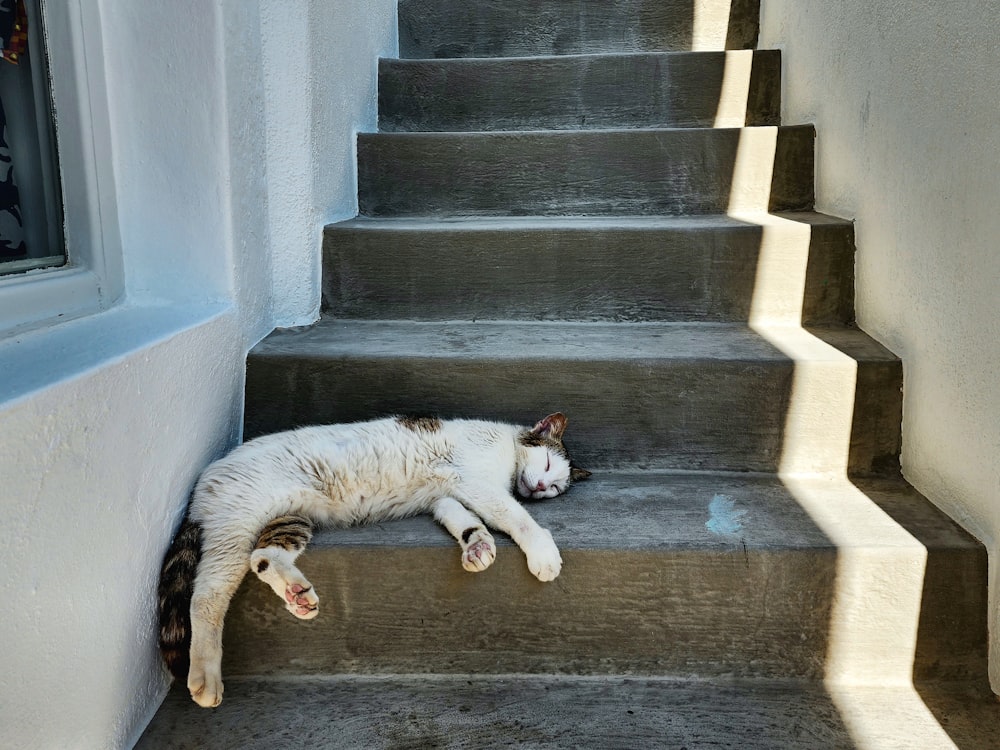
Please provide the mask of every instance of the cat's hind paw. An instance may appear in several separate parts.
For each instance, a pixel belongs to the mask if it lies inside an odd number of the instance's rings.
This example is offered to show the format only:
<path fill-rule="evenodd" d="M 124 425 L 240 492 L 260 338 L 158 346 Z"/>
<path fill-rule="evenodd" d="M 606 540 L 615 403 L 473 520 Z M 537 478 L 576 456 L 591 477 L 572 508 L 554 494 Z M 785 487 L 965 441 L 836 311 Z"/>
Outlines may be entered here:
<path fill-rule="evenodd" d="M 224 688 L 221 675 L 217 670 L 206 669 L 193 661 L 189 671 L 187 685 L 192 698 L 199 706 L 206 708 L 215 708 L 222 702 Z"/>
<path fill-rule="evenodd" d="M 319 599 L 311 584 L 294 564 L 295 551 L 290 552 L 279 548 L 270 547 L 256 550 L 251 554 L 250 563 L 251 568 L 285 603 L 286 609 L 299 619 L 312 619 L 319 614 Z"/>
<path fill-rule="evenodd" d="M 299 619 L 311 619 L 317 616 L 319 612 L 319 600 L 311 586 L 303 586 L 297 583 L 290 583 L 285 587 L 284 597 L 286 601 L 286 609 Z"/>
<path fill-rule="evenodd" d="M 494 540 L 491 534 L 484 529 L 477 529 L 469 537 L 462 553 L 462 567 L 468 572 L 480 572 L 486 569 L 494 562 L 496 555 L 496 549 Z"/>

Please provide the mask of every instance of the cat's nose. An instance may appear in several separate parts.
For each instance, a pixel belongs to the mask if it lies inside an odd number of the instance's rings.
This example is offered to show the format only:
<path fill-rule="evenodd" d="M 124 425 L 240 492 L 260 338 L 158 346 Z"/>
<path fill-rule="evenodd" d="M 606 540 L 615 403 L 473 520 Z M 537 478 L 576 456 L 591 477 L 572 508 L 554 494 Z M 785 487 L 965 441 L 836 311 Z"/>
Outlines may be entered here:
<path fill-rule="evenodd" d="M 545 481 L 539 480 L 536 485 L 535 489 L 537 490 L 535 491 L 543 491 L 547 488 L 544 482 Z"/>

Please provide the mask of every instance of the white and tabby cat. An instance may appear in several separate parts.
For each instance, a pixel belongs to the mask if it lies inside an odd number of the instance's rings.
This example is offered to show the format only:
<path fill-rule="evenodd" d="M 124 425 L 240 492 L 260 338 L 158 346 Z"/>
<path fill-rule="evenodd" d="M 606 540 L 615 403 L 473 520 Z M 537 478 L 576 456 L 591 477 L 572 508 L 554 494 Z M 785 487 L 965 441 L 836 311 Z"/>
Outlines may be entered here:
<path fill-rule="evenodd" d="M 342 526 L 399 518 L 429 511 L 457 539 L 463 568 L 473 572 L 485 570 L 493 562 L 497 550 L 487 525 L 507 533 L 525 553 L 529 570 L 542 582 L 557 577 L 563 561 L 549 531 L 538 525 L 511 493 L 514 488 L 521 497 L 538 499 L 556 496 L 590 473 L 571 465 L 561 439 L 568 419 L 556 412 L 529 428 L 488 421 L 391 418 L 348 424 L 308 427 L 252 439 L 208 467 L 197 481 L 185 519 L 165 559 L 159 588 L 161 649 L 170 670 L 180 680 L 186 675 L 191 696 L 200 706 L 216 707 L 223 698 L 221 670 L 223 621 L 231 598 L 249 568 L 272 588 L 292 614 L 304 620 L 318 615 L 319 598 L 294 562 L 311 538 L 313 524 Z"/>

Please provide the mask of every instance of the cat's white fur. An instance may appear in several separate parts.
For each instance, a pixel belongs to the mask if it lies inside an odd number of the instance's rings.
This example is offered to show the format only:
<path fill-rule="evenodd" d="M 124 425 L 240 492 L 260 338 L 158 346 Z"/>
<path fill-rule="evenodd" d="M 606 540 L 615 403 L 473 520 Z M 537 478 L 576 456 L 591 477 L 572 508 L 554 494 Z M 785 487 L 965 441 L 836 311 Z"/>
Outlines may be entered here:
<path fill-rule="evenodd" d="M 507 533 L 526 555 L 528 568 L 540 581 L 551 581 L 559 574 L 563 559 L 549 531 L 539 526 L 511 493 L 512 486 L 524 497 L 549 498 L 566 490 L 578 469 L 572 468 L 559 442 L 567 419 L 555 413 L 531 428 L 476 420 L 410 421 L 391 418 L 360 423 L 312 427 L 256 438 L 206 468 L 195 488 L 188 513 L 190 522 L 201 527 L 201 554 L 191 600 L 191 642 L 188 687 L 195 702 L 210 708 L 222 702 L 223 686 L 221 671 L 223 621 L 232 596 L 249 567 L 270 586 L 294 615 L 307 620 L 318 613 L 319 597 L 294 563 L 302 549 L 254 548 L 263 527 L 278 516 L 303 516 L 320 525 L 345 526 L 430 512 L 455 537 L 462 549 L 462 566 L 471 572 L 485 570 L 495 559 L 496 547 L 486 525 Z"/>

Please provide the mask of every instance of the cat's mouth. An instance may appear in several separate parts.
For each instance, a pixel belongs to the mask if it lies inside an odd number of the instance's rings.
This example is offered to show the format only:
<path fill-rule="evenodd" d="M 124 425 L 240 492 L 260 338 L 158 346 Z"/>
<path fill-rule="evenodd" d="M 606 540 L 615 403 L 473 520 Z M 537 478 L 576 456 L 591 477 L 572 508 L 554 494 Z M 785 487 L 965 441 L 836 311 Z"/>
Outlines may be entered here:
<path fill-rule="evenodd" d="M 518 494 L 522 497 L 528 499 L 544 499 L 550 496 L 551 485 L 545 485 L 543 482 L 533 485 L 527 481 L 523 473 L 518 478 L 516 484 Z M 540 489 L 538 484 L 544 485 Z"/>
<path fill-rule="evenodd" d="M 534 498 L 538 491 L 529 484 L 525 478 L 524 474 L 519 475 L 516 483 L 518 494 L 525 498 Z"/>

